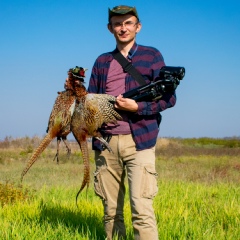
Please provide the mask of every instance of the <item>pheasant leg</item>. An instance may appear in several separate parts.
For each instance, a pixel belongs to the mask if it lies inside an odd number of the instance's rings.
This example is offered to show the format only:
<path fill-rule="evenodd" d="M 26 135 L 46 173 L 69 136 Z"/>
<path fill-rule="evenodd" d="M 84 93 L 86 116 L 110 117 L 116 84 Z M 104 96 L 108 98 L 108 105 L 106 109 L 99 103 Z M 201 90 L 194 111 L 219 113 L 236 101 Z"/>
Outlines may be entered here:
<path fill-rule="evenodd" d="M 105 145 L 109 152 L 113 153 L 113 152 L 110 146 L 109 145 L 109 144 L 104 138 L 100 137 L 94 137 L 100 141 Z"/>

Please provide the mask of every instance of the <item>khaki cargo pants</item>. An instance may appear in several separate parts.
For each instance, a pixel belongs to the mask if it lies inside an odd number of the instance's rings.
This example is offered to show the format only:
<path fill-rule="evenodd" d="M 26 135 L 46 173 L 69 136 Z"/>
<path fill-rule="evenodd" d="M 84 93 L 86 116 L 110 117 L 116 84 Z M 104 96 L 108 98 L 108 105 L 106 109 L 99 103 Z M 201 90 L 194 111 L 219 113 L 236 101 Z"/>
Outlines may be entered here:
<path fill-rule="evenodd" d="M 134 239 L 143 240 L 158 240 L 158 235 L 154 211 L 152 206 L 153 202 L 153 198 L 156 194 L 158 190 L 156 177 L 157 175 L 155 168 L 155 147 L 146 150 L 138 151 L 135 150 L 135 144 L 132 138 L 131 134 L 127 135 L 114 135 L 110 141 L 110 145 L 114 153 L 111 153 L 107 150 L 95 152 L 95 156 L 96 170 L 94 176 L 94 186 L 96 194 L 101 197 L 104 208 L 104 223 L 107 239 L 112 239 L 113 236 L 118 236 L 118 239 L 126 239 L 126 233 L 123 212 L 125 191 L 124 180 L 126 173 L 127 175 L 132 215 L 132 221 L 134 232 Z"/>

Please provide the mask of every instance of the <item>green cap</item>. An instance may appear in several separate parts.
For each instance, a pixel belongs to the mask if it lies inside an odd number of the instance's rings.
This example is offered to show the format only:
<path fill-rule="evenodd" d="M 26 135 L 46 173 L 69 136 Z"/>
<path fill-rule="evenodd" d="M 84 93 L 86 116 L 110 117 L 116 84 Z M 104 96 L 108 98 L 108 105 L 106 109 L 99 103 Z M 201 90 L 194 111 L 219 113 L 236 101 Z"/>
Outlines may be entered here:
<path fill-rule="evenodd" d="M 121 6 L 117 6 L 113 8 L 112 7 L 112 11 L 109 7 L 108 16 L 109 23 L 111 18 L 111 17 L 115 16 L 119 16 L 129 14 L 131 14 L 137 18 L 139 22 L 139 19 L 137 11 L 135 7 L 132 7 L 124 5 L 119 5 Z"/>

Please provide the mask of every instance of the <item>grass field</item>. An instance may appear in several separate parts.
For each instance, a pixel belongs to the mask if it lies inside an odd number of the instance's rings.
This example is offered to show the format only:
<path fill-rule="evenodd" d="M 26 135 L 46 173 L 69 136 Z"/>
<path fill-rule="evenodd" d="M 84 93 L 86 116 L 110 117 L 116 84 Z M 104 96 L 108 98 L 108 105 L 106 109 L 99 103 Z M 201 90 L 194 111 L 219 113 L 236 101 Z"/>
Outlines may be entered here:
<path fill-rule="evenodd" d="M 59 239 L 95 239 L 104 240 L 104 231 L 102 223 L 102 207 L 100 199 L 94 195 L 92 179 L 88 191 L 84 190 L 78 198 L 78 208 L 75 203 L 75 197 L 78 190 L 81 185 L 83 168 L 80 150 L 75 142 L 71 142 L 72 152 L 70 159 L 66 159 L 64 145 L 61 146 L 60 164 L 58 166 L 53 160 L 55 153 L 56 142 L 52 143 L 39 158 L 26 175 L 21 186 L 20 181 L 20 175 L 26 163 L 33 151 L 38 145 L 41 139 L 37 137 L 27 138 L 17 139 L 7 138 L 0 142 L 0 239 L 8 240 Z M 178 240 L 182 239 L 221 240 L 231 239 L 236 240 L 240 239 L 240 141 L 236 139 L 213 139 L 203 138 L 201 139 L 159 139 L 156 148 L 159 191 L 154 200 L 154 206 L 158 222 L 159 238 L 164 240 L 174 239 Z M 133 239 L 130 209 L 127 194 L 125 209 L 125 217 L 128 239 Z M 91 151 L 91 172 L 94 172 L 93 155 Z"/>

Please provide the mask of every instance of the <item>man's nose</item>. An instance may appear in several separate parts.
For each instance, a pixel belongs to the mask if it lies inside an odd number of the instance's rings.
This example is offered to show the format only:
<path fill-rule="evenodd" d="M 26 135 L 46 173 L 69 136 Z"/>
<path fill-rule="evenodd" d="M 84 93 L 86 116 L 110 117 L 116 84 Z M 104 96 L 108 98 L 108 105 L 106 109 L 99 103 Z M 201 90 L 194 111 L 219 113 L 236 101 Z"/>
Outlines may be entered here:
<path fill-rule="evenodd" d="M 126 29 L 126 27 L 125 23 L 122 23 L 121 26 L 121 30 L 124 29 Z"/>

